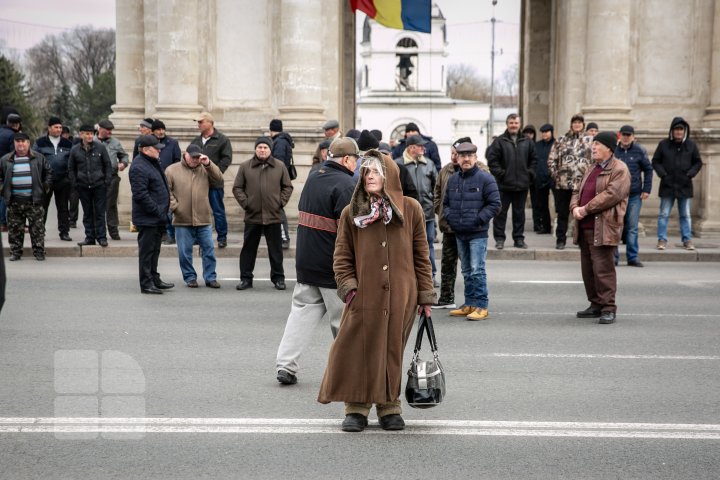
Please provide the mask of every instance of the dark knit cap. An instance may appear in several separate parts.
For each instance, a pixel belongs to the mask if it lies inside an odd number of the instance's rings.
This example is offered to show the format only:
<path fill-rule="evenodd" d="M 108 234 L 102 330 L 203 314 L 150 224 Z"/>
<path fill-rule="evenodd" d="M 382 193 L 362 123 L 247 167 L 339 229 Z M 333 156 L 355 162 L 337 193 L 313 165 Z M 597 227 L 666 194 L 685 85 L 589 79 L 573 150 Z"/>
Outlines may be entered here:
<path fill-rule="evenodd" d="M 269 126 L 269 130 L 272 132 L 283 132 L 283 124 L 281 120 L 279 119 L 272 119 L 270 122 Z"/>
<path fill-rule="evenodd" d="M 547 124 L 543 124 L 539 129 L 540 132 L 553 131 L 554 133 L 554 128 L 552 124 L 546 123 Z"/>
<path fill-rule="evenodd" d="M 521 133 L 526 133 L 530 132 L 534 134 L 536 134 L 536 130 L 534 126 L 535 125 L 529 124 L 523 128 Z"/>
<path fill-rule="evenodd" d="M 598 142 L 602 144 L 612 151 L 614 151 L 616 147 L 618 142 L 617 138 L 617 134 L 615 132 L 607 131 L 603 131 L 594 136 L 593 141 Z"/>
<path fill-rule="evenodd" d="M 377 142 L 381 142 L 383 136 L 382 131 L 375 129 L 371 130 L 370 129 L 370 133 L 379 141 Z"/>
<path fill-rule="evenodd" d="M 359 130 L 355 129 L 350 129 L 346 134 L 346 136 L 352 138 L 357 141 L 359 138 L 361 134 L 361 133 Z"/>
<path fill-rule="evenodd" d="M 47 126 L 52 126 L 58 124 L 62 125 L 62 121 L 59 117 L 53 116 L 49 118 Z"/>
<path fill-rule="evenodd" d="M 13 137 L 14 141 L 23 140 L 30 140 L 30 138 L 28 134 L 24 132 L 16 132 Z"/>
<path fill-rule="evenodd" d="M 379 141 L 371 132 L 367 130 L 363 130 L 357 140 L 358 148 L 362 151 L 366 151 L 371 149 L 375 149 L 379 147 Z"/>
<path fill-rule="evenodd" d="M 416 123 L 411 122 L 406 125 L 405 130 L 406 132 L 410 131 L 414 131 L 419 133 L 420 131 Z"/>
<path fill-rule="evenodd" d="M 256 147 L 260 144 L 265 143 L 271 150 L 272 148 L 273 143 L 271 139 L 265 136 L 261 136 L 256 139 L 255 143 L 255 147 Z"/>
<path fill-rule="evenodd" d="M 166 129 L 165 123 L 160 120 L 154 120 L 152 123 L 151 130 L 162 129 Z"/>
<path fill-rule="evenodd" d="M 586 126 L 586 130 L 591 129 L 598 129 L 599 131 L 599 127 L 597 123 L 593 122 L 589 122 Z"/>

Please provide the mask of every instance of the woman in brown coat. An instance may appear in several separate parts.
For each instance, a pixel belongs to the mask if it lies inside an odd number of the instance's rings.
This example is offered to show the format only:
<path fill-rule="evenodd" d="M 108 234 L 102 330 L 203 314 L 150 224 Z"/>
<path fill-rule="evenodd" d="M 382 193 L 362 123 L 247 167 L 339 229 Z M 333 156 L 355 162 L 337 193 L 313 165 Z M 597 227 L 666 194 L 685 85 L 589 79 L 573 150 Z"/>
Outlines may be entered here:
<path fill-rule="evenodd" d="M 334 257 L 334 268 L 339 297 L 346 303 L 337 337 L 330 350 L 328 363 L 318 397 L 320 403 L 345 402 L 344 431 L 359 432 L 365 428 L 370 408 L 375 404 L 381 428 L 388 430 L 400 430 L 404 428 L 400 405 L 403 353 L 418 310 L 425 309 L 427 313 L 435 301 L 422 207 L 415 199 L 403 197 L 397 164 L 376 150 L 369 150 L 361 169 L 361 176 L 350 203 L 344 210 L 339 221 Z"/>

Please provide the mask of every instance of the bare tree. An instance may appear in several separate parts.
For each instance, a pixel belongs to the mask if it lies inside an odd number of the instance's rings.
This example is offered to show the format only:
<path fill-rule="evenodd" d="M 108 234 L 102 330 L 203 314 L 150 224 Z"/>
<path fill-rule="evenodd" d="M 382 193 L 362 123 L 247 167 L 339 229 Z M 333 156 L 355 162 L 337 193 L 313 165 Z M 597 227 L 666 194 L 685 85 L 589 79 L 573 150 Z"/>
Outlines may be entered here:
<path fill-rule="evenodd" d="M 41 42 L 26 52 L 25 63 L 28 79 L 33 93 L 32 100 L 35 108 L 41 115 L 60 114 L 66 122 L 76 124 L 88 121 L 96 121 L 110 113 L 109 106 L 114 103 L 115 33 L 112 29 L 94 29 L 88 26 L 78 27 L 71 31 L 45 37 Z M 112 82 L 108 82 L 108 75 L 112 75 Z"/>
<path fill-rule="evenodd" d="M 453 64 L 448 67 L 447 78 L 447 90 L 448 94 L 451 98 L 468 100 L 485 101 L 489 101 L 490 97 L 490 83 L 488 79 L 481 77 L 473 66 L 466 64 Z"/>
<path fill-rule="evenodd" d="M 518 62 L 505 69 L 501 74 L 498 80 L 498 93 L 509 101 L 513 105 L 517 104 L 518 98 L 519 70 Z"/>

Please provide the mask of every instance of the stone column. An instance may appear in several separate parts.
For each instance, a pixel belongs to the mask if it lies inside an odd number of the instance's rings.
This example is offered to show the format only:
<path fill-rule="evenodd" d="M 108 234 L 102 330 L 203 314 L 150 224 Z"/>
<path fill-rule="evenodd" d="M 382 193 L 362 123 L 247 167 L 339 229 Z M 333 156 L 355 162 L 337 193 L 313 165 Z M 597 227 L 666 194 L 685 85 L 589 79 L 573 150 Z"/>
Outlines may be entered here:
<path fill-rule="evenodd" d="M 602 130 L 619 128 L 622 124 L 631 122 L 629 97 L 631 50 L 630 37 L 630 21 L 632 2 L 620 0 L 608 0 L 602 2 L 592 1 L 588 3 L 586 54 L 586 80 L 585 103 L 583 109 L 587 121 L 596 121 Z"/>
<path fill-rule="evenodd" d="M 720 128 L 720 2 L 715 2 L 714 13 L 712 47 L 712 56 L 711 60 L 712 64 L 711 73 L 710 104 L 706 110 L 705 125 L 708 127 Z"/>
<path fill-rule="evenodd" d="M 202 109 L 198 102 L 200 66 L 199 68 L 198 0 L 179 0 L 172 7 L 164 5 L 157 9 L 157 79 L 158 102 L 155 109 L 155 116 L 166 122 L 184 125 L 198 114 Z"/>
<path fill-rule="evenodd" d="M 320 0 L 281 0 L 280 12 L 281 16 L 280 31 L 275 40 L 280 43 L 280 58 L 276 65 L 280 67 L 279 100 L 280 117 L 291 127 L 317 127 L 325 118 L 322 102 L 321 79 L 323 75 L 321 57 L 323 49 L 321 31 L 332 26 L 323 24 L 323 8 Z"/>
<path fill-rule="evenodd" d="M 116 104 L 112 106 L 113 113 L 110 117 L 116 124 L 116 128 L 132 128 L 131 126 L 137 124 L 138 118 L 143 118 L 145 93 L 144 56 L 144 23 L 137 18 L 143 19 L 143 0 L 124 0 L 116 3 Z"/>

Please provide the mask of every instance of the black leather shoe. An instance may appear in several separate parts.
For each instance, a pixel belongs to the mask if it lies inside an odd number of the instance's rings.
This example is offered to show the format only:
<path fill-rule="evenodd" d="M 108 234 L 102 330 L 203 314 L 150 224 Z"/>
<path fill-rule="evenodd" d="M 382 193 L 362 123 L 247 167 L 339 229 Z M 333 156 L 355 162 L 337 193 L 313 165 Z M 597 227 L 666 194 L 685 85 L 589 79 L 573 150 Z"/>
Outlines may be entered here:
<path fill-rule="evenodd" d="M 498 250 L 502 250 L 504 247 L 504 242 L 502 241 L 497 241 L 495 245 L 495 248 Z"/>
<path fill-rule="evenodd" d="M 564 250 L 566 245 L 567 244 L 563 241 L 558 241 L 556 244 L 556 249 L 560 250 Z"/>
<path fill-rule="evenodd" d="M 101 247 L 106 247 L 108 246 L 108 242 L 107 239 L 103 238 L 101 239 L 99 239 L 98 242 Z"/>
<path fill-rule="evenodd" d="M 241 280 L 236 286 L 236 290 L 243 290 L 253 288 L 252 282 L 247 280 Z"/>
<path fill-rule="evenodd" d="M 400 414 L 390 414 L 379 418 L 380 427 L 384 430 L 403 430 L 405 427 L 405 423 Z"/>
<path fill-rule="evenodd" d="M 227 246 L 227 242 L 224 238 L 223 240 L 218 239 L 218 248 L 221 249 L 226 248 Z"/>
<path fill-rule="evenodd" d="M 522 240 L 514 242 L 514 248 L 525 249 L 529 248 L 528 247 L 524 240 Z"/>
<path fill-rule="evenodd" d="M 290 247 L 290 242 L 289 240 L 286 240 L 282 241 L 282 249 L 284 250 L 288 250 Z"/>
<path fill-rule="evenodd" d="M 221 284 L 215 280 L 213 280 L 205 283 L 208 288 L 218 289 L 221 288 Z"/>
<path fill-rule="evenodd" d="M 277 290 L 284 290 L 286 289 L 286 285 L 284 281 L 280 280 L 281 281 L 274 282 L 274 285 Z"/>
<path fill-rule="evenodd" d="M 607 312 L 602 312 L 602 313 L 599 319 L 599 324 L 611 324 L 615 322 L 616 316 L 615 312 L 611 312 L 605 311 Z"/>
<path fill-rule="evenodd" d="M 87 239 L 83 240 L 83 241 L 76 243 L 80 246 L 85 246 L 96 245 L 96 244 L 95 240 Z"/>
<path fill-rule="evenodd" d="M 45 261 L 45 255 L 41 253 L 37 254 L 34 254 L 35 257 L 37 261 Z"/>
<path fill-rule="evenodd" d="M 346 415 L 346 416 L 342 424 L 342 430 L 346 432 L 362 432 L 368 424 L 367 417 L 360 414 L 354 413 Z"/>
<path fill-rule="evenodd" d="M 16 254 L 13 254 L 9 259 L 9 261 L 17 261 L 21 260 L 21 256 Z"/>
<path fill-rule="evenodd" d="M 189 288 L 198 288 L 198 284 L 196 280 L 189 280 L 191 281 L 186 282 L 186 286 Z"/>
<path fill-rule="evenodd" d="M 111 233 L 110 236 L 111 239 L 115 241 L 117 241 L 121 240 L 119 233 Z"/>
<path fill-rule="evenodd" d="M 174 283 L 167 283 L 162 281 L 158 281 L 160 282 L 155 283 L 155 287 L 162 290 L 174 288 Z"/>
<path fill-rule="evenodd" d="M 631 261 L 633 262 L 628 261 L 627 265 L 629 266 L 638 267 L 644 267 L 643 263 L 639 261 Z"/>
<path fill-rule="evenodd" d="M 599 310 L 593 309 L 592 307 L 588 307 L 588 308 L 582 311 L 578 311 L 576 315 L 577 317 L 578 318 L 597 318 L 601 316 L 602 312 Z"/>
<path fill-rule="evenodd" d="M 284 385 L 293 385 L 297 383 L 297 379 L 296 375 L 284 370 L 278 370 L 276 379 L 277 378 L 278 382 Z"/>
<path fill-rule="evenodd" d="M 63 241 L 72 241 L 72 239 L 69 235 L 68 233 L 61 233 L 59 236 L 59 238 Z"/>
<path fill-rule="evenodd" d="M 163 291 L 155 287 L 151 287 L 149 288 L 145 288 L 141 289 L 141 292 L 144 294 L 161 294 L 164 292 Z"/>

